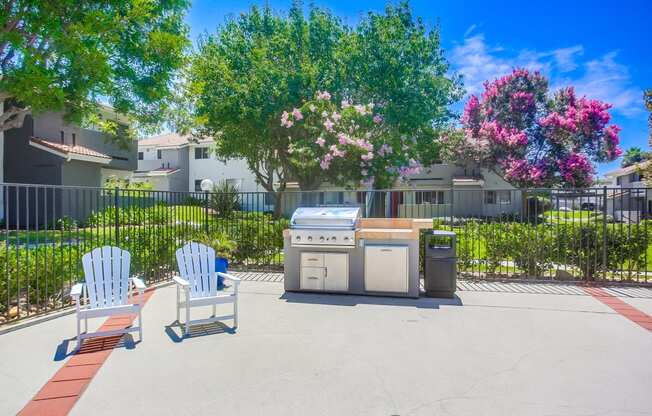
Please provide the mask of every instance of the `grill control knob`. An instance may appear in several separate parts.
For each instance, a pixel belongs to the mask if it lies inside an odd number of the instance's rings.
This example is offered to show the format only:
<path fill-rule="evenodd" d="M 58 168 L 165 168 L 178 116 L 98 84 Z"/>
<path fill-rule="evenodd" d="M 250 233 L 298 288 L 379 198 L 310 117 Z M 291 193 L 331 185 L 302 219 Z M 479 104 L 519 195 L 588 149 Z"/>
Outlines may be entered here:
<path fill-rule="evenodd" d="M 336 241 L 336 236 L 332 236 L 331 239 L 332 241 Z"/>
<path fill-rule="evenodd" d="M 296 236 L 295 239 L 297 240 L 301 240 L 301 236 Z"/>
<path fill-rule="evenodd" d="M 312 237 L 310 236 L 308 236 L 308 241 L 312 241 Z"/>
<path fill-rule="evenodd" d="M 325 238 L 322 236 L 320 237 L 320 241 L 322 241 L 323 242 Z"/>
<path fill-rule="evenodd" d="M 346 236 L 344 238 L 345 241 L 349 240 L 349 238 L 350 237 Z"/>

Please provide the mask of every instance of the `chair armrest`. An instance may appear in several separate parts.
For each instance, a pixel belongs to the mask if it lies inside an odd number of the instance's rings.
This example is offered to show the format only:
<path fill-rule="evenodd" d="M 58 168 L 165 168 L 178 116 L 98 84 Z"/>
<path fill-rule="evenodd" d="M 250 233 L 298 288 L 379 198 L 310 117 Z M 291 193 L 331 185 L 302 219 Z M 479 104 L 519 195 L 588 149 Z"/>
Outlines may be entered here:
<path fill-rule="evenodd" d="M 141 291 L 146 289 L 146 286 L 142 280 L 138 277 L 132 277 L 131 280 L 134 286 L 137 290 Z"/>
<path fill-rule="evenodd" d="M 216 272 L 218 276 L 222 277 L 225 279 L 227 279 L 236 283 L 238 283 L 242 280 L 241 279 L 226 273 L 218 272 Z"/>
<path fill-rule="evenodd" d="M 178 285 L 185 288 L 189 287 L 189 282 L 185 280 L 178 276 L 173 276 L 173 281 Z"/>
<path fill-rule="evenodd" d="M 81 297 L 83 290 L 84 283 L 78 283 L 74 285 L 73 285 L 70 291 L 70 296 L 76 299 L 78 299 Z"/>

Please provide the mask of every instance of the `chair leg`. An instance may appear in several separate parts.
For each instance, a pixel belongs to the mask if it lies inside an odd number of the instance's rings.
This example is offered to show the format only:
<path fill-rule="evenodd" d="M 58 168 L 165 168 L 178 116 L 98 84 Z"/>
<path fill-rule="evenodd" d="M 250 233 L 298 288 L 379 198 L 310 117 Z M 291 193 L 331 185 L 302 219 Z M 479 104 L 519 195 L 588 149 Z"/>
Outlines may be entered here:
<path fill-rule="evenodd" d="M 234 303 L 234 328 L 235 330 L 238 326 L 238 301 L 236 296 Z"/>
<path fill-rule="evenodd" d="M 178 285 L 176 289 L 177 291 L 176 312 L 176 320 L 180 325 L 180 289 Z"/>
<path fill-rule="evenodd" d="M 210 317 L 215 317 L 216 315 L 216 306 L 214 303 L 212 306 L 212 316 Z"/>
<path fill-rule="evenodd" d="M 76 348 L 78 351 L 81 347 L 81 320 L 79 316 L 77 316 L 77 335 L 76 340 L 77 338 L 77 344 Z"/>
<path fill-rule="evenodd" d="M 185 333 L 186 335 L 190 333 L 190 314 L 189 299 L 186 299 L 186 316 L 185 329 Z"/>
<path fill-rule="evenodd" d="M 142 321 L 142 314 L 141 312 L 142 308 L 142 304 L 138 311 L 138 316 L 139 334 L 139 339 L 142 343 L 143 338 Z"/>

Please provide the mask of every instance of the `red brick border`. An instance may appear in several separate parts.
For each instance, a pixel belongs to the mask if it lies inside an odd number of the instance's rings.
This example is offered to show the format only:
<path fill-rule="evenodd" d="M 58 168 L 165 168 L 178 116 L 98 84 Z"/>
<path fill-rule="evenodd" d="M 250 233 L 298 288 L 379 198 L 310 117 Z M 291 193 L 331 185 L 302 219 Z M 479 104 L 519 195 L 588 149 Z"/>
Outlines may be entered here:
<path fill-rule="evenodd" d="M 592 296 L 626 318 L 635 323 L 652 332 L 652 316 L 645 313 L 623 301 L 617 297 L 612 295 L 600 288 L 594 287 L 585 287 L 584 291 Z"/>
<path fill-rule="evenodd" d="M 68 414 L 90 383 L 95 375 L 121 340 L 122 335 L 108 337 L 91 338 L 84 341 L 81 349 L 72 356 L 66 363 L 39 391 L 17 415 L 23 416 L 63 416 Z M 100 331 L 113 330 L 120 328 L 125 328 L 131 325 L 135 319 L 136 315 L 112 316 L 101 326 Z M 143 306 L 153 294 L 154 289 L 149 289 L 143 294 Z"/>

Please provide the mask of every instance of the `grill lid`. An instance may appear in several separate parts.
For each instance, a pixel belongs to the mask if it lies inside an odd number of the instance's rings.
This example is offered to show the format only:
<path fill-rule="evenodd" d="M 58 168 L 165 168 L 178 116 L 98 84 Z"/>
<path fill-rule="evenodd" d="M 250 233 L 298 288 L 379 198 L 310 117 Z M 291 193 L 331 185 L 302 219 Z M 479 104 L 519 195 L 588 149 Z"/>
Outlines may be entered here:
<path fill-rule="evenodd" d="M 296 209 L 291 218 L 290 225 L 293 228 L 321 228 L 354 229 L 358 218 L 360 209 L 357 207 L 302 207 Z"/>

